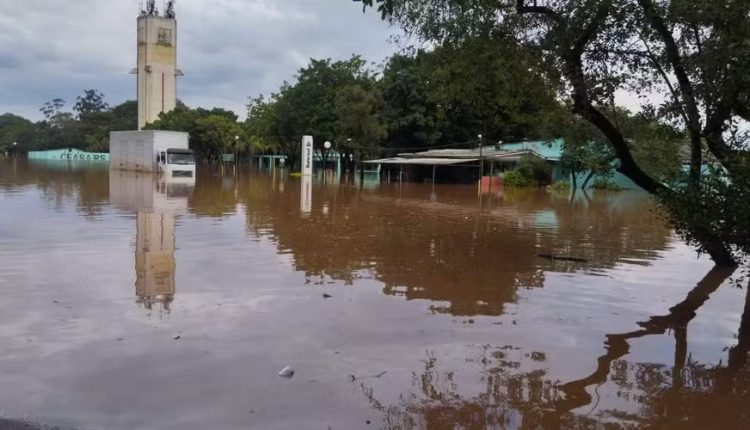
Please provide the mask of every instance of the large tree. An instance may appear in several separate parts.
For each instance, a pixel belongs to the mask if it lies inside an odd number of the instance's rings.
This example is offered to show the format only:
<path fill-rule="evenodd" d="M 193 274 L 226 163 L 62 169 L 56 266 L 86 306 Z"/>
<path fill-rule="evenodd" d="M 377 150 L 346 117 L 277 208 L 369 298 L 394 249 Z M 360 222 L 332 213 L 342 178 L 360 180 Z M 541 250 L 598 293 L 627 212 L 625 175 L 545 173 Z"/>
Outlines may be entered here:
<path fill-rule="evenodd" d="M 741 132 L 742 120 L 750 120 L 750 42 L 750 2 L 744 0 L 518 0 L 360 0 L 367 6 L 378 6 L 384 17 L 429 41 L 440 44 L 451 43 L 479 35 L 492 34 L 514 41 L 537 55 L 549 69 L 559 74 L 574 113 L 595 126 L 610 144 L 618 159 L 620 171 L 664 203 L 678 232 L 721 265 L 734 265 L 750 251 L 748 221 L 750 190 L 750 156 L 746 148 L 747 136 Z M 690 150 L 690 170 L 686 187 L 673 188 L 648 173 L 636 159 L 626 134 L 606 112 L 617 90 L 662 95 L 664 101 L 655 106 L 653 102 L 643 101 L 644 107 L 657 109 L 661 118 L 683 128 L 687 134 Z M 713 177 L 703 173 L 704 160 L 714 162 Z M 731 183 L 731 193 L 722 184 Z"/>
<path fill-rule="evenodd" d="M 267 98 L 261 96 L 251 99 L 248 105 L 249 113 L 245 128 L 250 130 L 256 145 L 278 148 L 287 158 L 288 164 L 294 168 L 298 166 L 301 140 L 303 135 L 312 135 L 317 146 L 321 145 L 326 141 L 331 141 L 343 147 L 346 142 L 339 142 L 340 134 L 338 128 L 340 118 L 337 114 L 336 102 L 339 92 L 353 85 L 357 85 L 368 91 L 375 87 L 375 80 L 360 57 L 356 56 L 344 61 L 322 60 L 312 60 L 308 66 L 299 70 L 296 81 L 292 83 L 284 82 L 278 92 Z"/>
<path fill-rule="evenodd" d="M 359 85 L 350 85 L 339 90 L 335 100 L 335 111 L 337 118 L 337 126 L 340 137 L 339 141 L 346 143 L 342 146 L 349 154 L 354 155 L 361 168 L 365 157 L 374 155 L 378 150 L 380 145 L 387 135 L 387 130 L 381 115 L 383 102 L 380 93 L 374 89 L 368 90 Z"/>

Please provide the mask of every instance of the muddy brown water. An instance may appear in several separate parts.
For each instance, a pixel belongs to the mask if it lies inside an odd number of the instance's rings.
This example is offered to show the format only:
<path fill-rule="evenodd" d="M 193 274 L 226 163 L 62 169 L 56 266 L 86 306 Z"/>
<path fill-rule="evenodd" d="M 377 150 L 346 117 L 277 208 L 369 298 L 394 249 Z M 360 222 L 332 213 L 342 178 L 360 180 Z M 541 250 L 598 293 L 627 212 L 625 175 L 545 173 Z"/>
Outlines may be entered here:
<path fill-rule="evenodd" d="M 645 195 L 635 192 L 564 195 L 532 190 L 478 198 L 474 187 L 424 184 L 353 184 L 318 176 L 310 185 L 277 172 L 200 170 L 195 187 L 161 183 L 152 176 L 109 172 L 106 167 L 0 160 L 0 424 L 21 427 L 35 424 L 80 429 L 343 429 L 746 428 L 750 419 L 750 376 L 745 365 L 750 344 L 750 303 L 731 272 L 716 270 L 673 235 Z M 288 365 L 296 372 L 290 380 L 276 374 Z M 539 258 L 538 253 L 585 260 Z"/>

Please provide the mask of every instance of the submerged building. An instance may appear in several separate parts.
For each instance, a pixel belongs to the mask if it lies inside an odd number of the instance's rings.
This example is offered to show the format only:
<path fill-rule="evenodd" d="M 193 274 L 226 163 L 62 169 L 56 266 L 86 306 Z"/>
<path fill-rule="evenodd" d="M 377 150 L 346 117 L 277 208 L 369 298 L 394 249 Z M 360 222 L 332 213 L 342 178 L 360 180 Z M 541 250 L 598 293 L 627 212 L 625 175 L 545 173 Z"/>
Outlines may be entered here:
<path fill-rule="evenodd" d="M 488 177 L 502 177 L 504 172 L 514 169 L 522 158 L 529 156 L 536 157 L 550 164 L 551 169 L 550 182 L 571 181 L 571 173 L 560 164 L 564 142 L 561 138 L 553 140 L 530 140 L 508 143 L 501 143 L 472 148 L 455 148 L 435 149 L 419 152 L 399 154 L 395 157 L 365 161 L 369 165 L 377 166 L 386 178 L 399 178 L 403 180 L 451 183 L 470 183 L 477 182 L 481 176 Z M 619 172 L 613 171 L 612 175 L 607 179 L 623 189 L 638 189 L 637 185 Z M 589 172 L 577 172 L 578 185 L 582 183 Z"/>

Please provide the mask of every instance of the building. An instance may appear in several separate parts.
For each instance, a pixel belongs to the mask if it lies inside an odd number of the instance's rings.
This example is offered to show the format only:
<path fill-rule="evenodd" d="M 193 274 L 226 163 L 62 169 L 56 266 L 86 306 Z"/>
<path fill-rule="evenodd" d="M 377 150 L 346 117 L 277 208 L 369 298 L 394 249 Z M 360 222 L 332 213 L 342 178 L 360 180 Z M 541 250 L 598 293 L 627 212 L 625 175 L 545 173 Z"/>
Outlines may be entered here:
<path fill-rule="evenodd" d="M 529 140 L 464 149 L 453 148 L 437 149 L 413 153 L 401 153 L 396 157 L 364 161 L 367 164 L 380 166 L 387 179 L 451 183 L 476 183 L 481 175 L 485 177 L 503 177 L 503 172 L 514 169 L 522 157 L 529 156 L 537 157 L 549 163 L 553 167 L 550 179 L 552 183 L 562 180 L 571 181 L 570 172 L 563 168 L 560 162 L 564 142 L 561 138 L 553 140 Z M 637 185 L 618 172 L 614 172 L 608 180 L 625 189 L 637 189 Z M 577 176 L 580 185 L 589 172 L 580 172 Z"/>
<path fill-rule="evenodd" d="M 167 2 L 167 7 L 163 16 L 158 13 L 154 0 L 148 0 L 146 9 L 142 11 L 137 21 L 137 68 L 130 72 L 137 75 L 138 125 L 139 131 L 148 123 L 156 121 L 161 113 L 165 113 L 174 109 L 176 105 L 176 77 L 184 75 L 177 67 L 177 26 L 176 15 L 174 11 L 174 1 Z"/>

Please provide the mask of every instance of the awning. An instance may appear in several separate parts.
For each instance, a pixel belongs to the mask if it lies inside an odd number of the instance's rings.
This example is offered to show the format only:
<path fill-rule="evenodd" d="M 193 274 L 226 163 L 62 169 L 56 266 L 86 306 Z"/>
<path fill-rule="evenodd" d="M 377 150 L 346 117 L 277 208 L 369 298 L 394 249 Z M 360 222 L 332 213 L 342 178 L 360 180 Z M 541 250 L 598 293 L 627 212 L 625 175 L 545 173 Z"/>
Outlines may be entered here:
<path fill-rule="evenodd" d="M 550 158 L 546 158 L 540 154 L 535 151 L 531 150 L 521 150 L 519 151 L 501 152 L 497 152 L 489 154 L 483 158 L 487 160 L 502 161 L 518 162 L 522 157 L 531 155 L 543 160 L 552 161 L 557 161 Z"/>
<path fill-rule="evenodd" d="M 381 164 L 404 165 L 454 165 L 477 161 L 480 159 L 460 159 L 438 158 L 413 158 L 393 157 L 395 158 L 390 158 L 371 160 L 364 161 L 365 164 Z"/>

